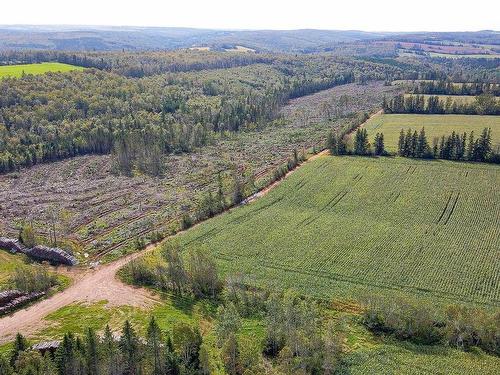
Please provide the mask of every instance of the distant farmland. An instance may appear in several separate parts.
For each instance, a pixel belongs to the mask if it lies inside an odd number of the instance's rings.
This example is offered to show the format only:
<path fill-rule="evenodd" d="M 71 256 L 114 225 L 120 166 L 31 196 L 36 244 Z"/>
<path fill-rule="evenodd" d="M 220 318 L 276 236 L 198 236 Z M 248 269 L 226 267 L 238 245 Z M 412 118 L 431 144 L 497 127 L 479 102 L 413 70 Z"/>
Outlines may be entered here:
<path fill-rule="evenodd" d="M 225 273 L 245 273 L 258 285 L 279 288 L 295 288 L 304 293 L 328 297 L 358 297 L 370 293 L 418 295 L 426 297 L 477 302 L 500 305 L 500 253 L 500 166 L 451 162 L 380 158 L 333 157 L 325 156 L 306 164 L 263 198 L 195 227 L 179 238 L 184 249 L 201 248 L 213 253 Z"/>
<path fill-rule="evenodd" d="M 24 74 L 42 74 L 50 72 L 64 72 L 76 70 L 81 70 L 85 69 L 82 67 L 59 63 L 41 63 L 37 64 L 33 64 L 11 65 L 0 66 L 0 79 L 7 77 L 20 77 Z"/>
<path fill-rule="evenodd" d="M 386 149 L 390 151 L 396 151 L 400 132 L 402 128 L 406 131 L 409 128 L 419 131 L 424 126 L 429 143 L 432 147 L 433 138 L 451 134 L 452 131 L 469 133 L 473 130 L 477 138 L 485 127 L 490 127 L 492 130 L 492 144 L 495 146 L 500 144 L 500 116 L 457 115 L 433 115 L 411 114 L 382 114 L 371 118 L 365 125 L 371 141 L 377 132 L 382 132 L 384 135 Z"/>

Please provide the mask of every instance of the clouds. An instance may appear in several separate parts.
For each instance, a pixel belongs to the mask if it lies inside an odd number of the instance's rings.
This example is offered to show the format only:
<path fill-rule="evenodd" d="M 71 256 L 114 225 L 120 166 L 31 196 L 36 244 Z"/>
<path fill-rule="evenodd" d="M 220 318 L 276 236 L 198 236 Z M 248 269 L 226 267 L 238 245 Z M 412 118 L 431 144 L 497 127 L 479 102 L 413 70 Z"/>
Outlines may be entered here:
<path fill-rule="evenodd" d="M 421 0 L 417 2 L 405 2 L 393 0 L 380 0 L 376 1 L 358 0 L 339 1 L 331 0 L 284 1 L 280 0 L 156 0 L 78 0 L 21 0 L 15 2 L 5 1 L 0 10 L 0 24 L 68 24 L 91 25 L 171 26 L 229 29 L 290 29 L 305 28 L 380 31 L 467 31 L 486 29 L 499 29 L 500 4 L 493 0 L 478 0 L 466 7 L 460 6 L 453 0 Z"/>

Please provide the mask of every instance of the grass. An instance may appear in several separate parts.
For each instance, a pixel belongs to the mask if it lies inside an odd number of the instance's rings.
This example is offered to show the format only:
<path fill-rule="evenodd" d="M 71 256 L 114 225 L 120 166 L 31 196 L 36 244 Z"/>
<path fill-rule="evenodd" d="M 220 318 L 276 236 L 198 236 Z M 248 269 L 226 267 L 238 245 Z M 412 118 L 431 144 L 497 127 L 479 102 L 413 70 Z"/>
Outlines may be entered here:
<path fill-rule="evenodd" d="M 85 68 L 68 64 L 58 63 L 47 63 L 30 64 L 10 65 L 0 66 L 0 79 L 7 77 L 20 77 L 24 74 L 35 74 L 33 75 L 44 74 L 50 72 L 66 72 L 76 70 L 82 71 Z"/>
<path fill-rule="evenodd" d="M 406 343 L 389 343 L 378 345 L 374 348 L 357 350 L 349 355 L 344 362 L 349 374 L 357 375 L 372 374 L 396 374 L 400 375 L 421 374 L 489 374 L 497 373 L 500 366 L 500 358 L 480 353 L 466 353 L 448 348 L 438 347 L 423 347 Z"/>
<path fill-rule="evenodd" d="M 500 166 L 385 158 L 323 157 L 305 165 L 257 202 L 236 209 L 193 228 L 178 238 L 183 249 L 201 248 L 213 254 L 224 274 L 241 273 L 251 275 L 257 285 L 279 289 L 294 288 L 305 294 L 328 298 L 357 298 L 370 293 L 416 295 L 434 300 L 472 302 L 498 306 L 500 298 L 498 251 L 500 234 L 499 216 L 500 200 L 496 186 L 500 185 Z"/>
<path fill-rule="evenodd" d="M 492 142 L 493 146 L 500 144 L 500 116 L 457 115 L 431 115 L 409 114 L 384 114 L 375 116 L 366 122 L 365 126 L 371 140 L 378 131 L 384 133 L 385 146 L 388 151 L 397 151 L 397 147 L 399 136 L 401 129 L 407 130 L 409 128 L 419 131 L 424 126 L 429 143 L 432 147 L 433 138 L 439 138 L 443 135 L 449 135 L 453 131 L 460 133 L 474 131 L 476 138 L 486 126 L 492 128 Z"/>
<path fill-rule="evenodd" d="M 19 255 L 11 254 L 3 250 L 0 250 L 0 292 L 4 288 L 8 286 L 9 281 L 15 270 L 19 267 L 25 265 L 24 259 L 26 259 Z"/>

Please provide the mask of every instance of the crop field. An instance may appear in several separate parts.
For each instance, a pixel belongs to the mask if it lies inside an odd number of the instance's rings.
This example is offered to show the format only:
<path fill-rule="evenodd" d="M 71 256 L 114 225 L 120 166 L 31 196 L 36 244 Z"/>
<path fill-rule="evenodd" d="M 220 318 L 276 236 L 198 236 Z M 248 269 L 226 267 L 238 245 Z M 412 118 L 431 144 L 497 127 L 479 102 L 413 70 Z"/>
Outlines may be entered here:
<path fill-rule="evenodd" d="M 382 158 L 331 157 L 326 155 L 306 164 L 263 198 L 199 225 L 178 238 L 185 251 L 191 248 L 204 248 L 215 256 L 224 272 L 247 274 L 258 284 L 273 288 L 295 288 L 304 293 L 323 297 L 354 298 L 370 293 L 410 294 L 436 299 L 482 303 L 496 306 L 500 304 L 500 252 L 500 166 L 492 165 Z"/>
<path fill-rule="evenodd" d="M 42 74 L 50 72 L 64 72 L 76 70 L 83 70 L 83 67 L 60 63 L 40 63 L 38 64 L 30 64 L 10 65 L 0 66 L 0 79 L 7 77 L 20 77 L 24 74 Z"/>
<path fill-rule="evenodd" d="M 383 95 L 389 96 L 398 89 L 378 82 L 365 85 L 348 84 L 340 86 L 292 101 L 282 109 L 283 120 L 254 131 L 247 131 L 219 139 L 216 144 L 190 154 L 169 156 L 164 178 L 115 176 L 111 172 L 112 164 L 110 156 L 83 156 L 49 164 L 38 165 L 32 168 L 0 176 L 0 198 L 2 202 L 0 220 L 4 227 L 4 235 L 17 237 L 17 228 L 23 220 L 32 219 L 39 237 L 49 237 L 49 214 L 55 208 L 58 214 L 57 231 L 66 237 L 76 256 L 83 262 L 87 259 L 116 258 L 127 252 L 135 250 L 135 239 L 146 238 L 156 231 L 167 231 L 177 227 L 183 212 L 193 210 L 204 193 L 217 190 L 217 179 L 218 171 L 226 172 L 227 178 L 233 166 L 248 165 L 258 183 L 273 174 L 276 168 L 290 158 L 295 148 L 300 151 L 323 143 L 328 129 L 346 123 L 353 113 L 374 111 L 380 105 Z M 341 97 L 346 98 L 339 110 L 339 117 L 328 121 L 330 117 L 320 104 L 334 107 Z M 225 186 L 228 193 L 230 186 Z"/>
<path fill-rule="evenodd" d="M 449 135 L 453 131 L 460 133 L 474 131 L 476 138 L 486 126 L 492 128 L 492 145 L 495 147 L 500 144 L 500 116 L 459 115 L 437 115 L 415 114 L 383 114 L 373 117 L 364 124 L 371 140 L 378 131 L 384 133 L 385 146 L 388 151 L 396 151 L 399 137 L 401 129 L 406 130 L 410 128 L 418 131 L 424 126 L 428 140 L 431 147 L 434 138 L 439 138 L 443 135 Z"/>

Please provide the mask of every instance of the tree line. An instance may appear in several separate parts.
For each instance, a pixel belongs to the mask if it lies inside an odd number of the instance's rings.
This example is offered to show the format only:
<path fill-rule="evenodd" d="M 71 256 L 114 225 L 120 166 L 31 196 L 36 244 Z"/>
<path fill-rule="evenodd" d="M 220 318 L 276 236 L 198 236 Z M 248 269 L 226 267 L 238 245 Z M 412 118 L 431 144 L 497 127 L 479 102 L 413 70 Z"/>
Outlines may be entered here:
<path fill-rule="evenodd" d="M 342 324 L 332 319 L 322 319 L 316 302 L 289 291 L 282 293 L 270 293 L 256 292 L 233 282 L 213 316 L 214 321 L 213 328 L 215 341 L 202 334 L 199 325 L 178 321 L 168 329 L 161 328 L 160 321 L 151 316 L 145 329 L 126 320 L 119 334 L 115 334 L 107 324 L 100 336 L 93 328 L 85 328 L 83 335 L 67 331 L 54 352 L 47 351 L 43 354 L 32 347 L 26 338 L 19 333 L 12 345 L 13 349 L 5 356 L 0 355 L 0 374 L 5 375 L 96 375 L 100 374 L 133 375 L 162 375 L 211 374 L 218 370 L 233 375 L 273 373 L 277 374 L 288 373 L 333 374 L 341 367 L 345 329 Z M 242 317 L 249 317 L 246 313 L 249 305 L 253 306 L 259 317 L 265 328 L 264 342 L 257 342 L 255 338 L 242 335 Z M 218 368 L 220 362 L 224 369 Z"/>
<path fill-rule="evenodd" d="M 384 99 L 382 106 L 385 113 L 400 113 L 423 114 L 458 114 L 481 115 L 500 115 L 500 100 L 496 97 L 490 94 L 484 93 L 475 97 L 473 102 L 461 102 L 456 100 L 449 96 L 444 100 L 437 96 L 429 96 L 414 94 L 405 96 L 400 94 L 389 100 Z"/>
<path fill-rule="evenodd" d="M 479 137 L 476 139 L 473 131 L 469 134 L 465 133 L 459 134 L 454 131 L 450 134 L 434 140 L 432 149 L 429 144 L 425 132 L 425 128 L 422 128 L 418 134 L 416 130 L 409 129 L 405 132 L 402 128 L 401 130 L 398 142 L 398 154 L 403 157 L 435 159 L 441 159 L 463 161 L 489 162 L 496 163 L 500 162 L 500 155 L 492 149 L 491 128 L 484 128 Z"/>
<path fill-rule="evenodd" d="M 484 94 L 490 94 L 494 96 L 500 96 L 500 84 L 496 83 L 483 82 L 465 83 L 458 83 L 442 80 L 438 80 L 436 81 L 422 81 L 417 84 L 412 91 L 413 93 L 418 94 L 443 95 L 453 95 L 476 96 Z"/>
<path fill-rule="evenodd" d="M 461 134 L 454 131 L 450 134 L 434 139 L 431 148 L 424 127 L 418 132 L 410 128 L 406 132 L 402 128 L 398 141 L 397 155 L 404 157 L 430 159 L 438 159 L 495 163 L 500 163 L 500 150 L 494 150 L 492 146 L 492 133 L 491 128 L 484 128 L 480 135 L 476 138 L 474 132 L 469 133 L 465 132 Z M 351 135 L 346 129 L 329 131 L 325 145 L 332 155 L 388 156 L 391 154 L 385 149 L 384 133 L 376 133 L 373 142 L 370 143 L 367 130 L 363 128 L 357 128 L 351 141 Z"/>
<path fill-rule="evenodd" d="M 490 313 L 484 310 L 469 308 L 464 306 L 450 305 L 442 309 L 416 303 L 412 301 L 403 299 L 391 299 L 371 297 L 365 301 L 366 307 L 363 316 L 363 323 L 372 331 L 378 334 L 390 335 L 400 340 L 406 340 L 425 345 L 445 344 L 460 350 L 471 351 L 475 346 L 493 355 L 500 356 L 500 342 L 498 334 L 498 321 L 500 317 L 500 312 Z"/>

